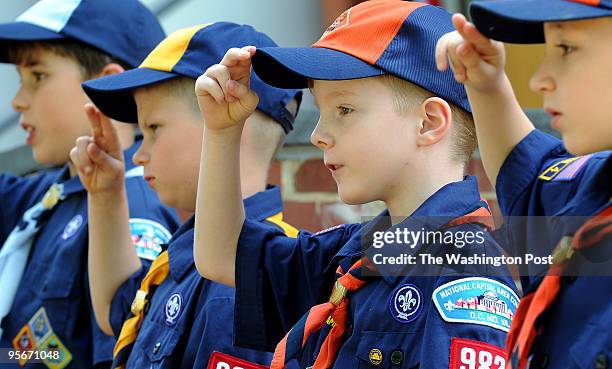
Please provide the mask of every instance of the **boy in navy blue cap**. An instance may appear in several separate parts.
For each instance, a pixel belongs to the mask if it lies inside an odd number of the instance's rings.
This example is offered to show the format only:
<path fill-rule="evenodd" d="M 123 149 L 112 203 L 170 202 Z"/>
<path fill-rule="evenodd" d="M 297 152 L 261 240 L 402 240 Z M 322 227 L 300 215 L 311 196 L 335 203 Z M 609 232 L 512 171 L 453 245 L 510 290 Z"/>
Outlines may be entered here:
<path fill-rule="evenodd" d="M 3 357 L 0 365 L 63 368 L 89 368 L 109 365 L 115 340 L 104 334 L 96 324 L 90 302 L 87 269 L 88 220 L 86 194 L 68 155 L 77 137 L 88 133 L 90 128 L 82 107 L 88 100 L 80 85 L 83 80 L 98 76 L 116 73 L 136 66 L 165 35 L 155 16 L 139 2 L 134 0 L 43 0 L 28 9 L 14 22 L 0 25 L 0 61 L 14 63 L 20 76 L 20 87 L 12 102 L 14 109 L 21 114 L 20 124 L 28 132 L 27 143 L 32 147 L 34 158 L 38 163 L 62 167 L 29 177 L 19 177 L 8 174 L 0 174 L 0 347 L 18 353 L 9 358 Z M 152 261 L 177 225 L 175 212 L 163 206 L 153 191 L 147 189 L 142 177 L 142 168 L 128 165 L 125 174 L 129 197 L 131 236 L 138 256 Z M 129 157 L 136 149 L 133 128 L 120 128 L 121 149 Z M 37 357 L 27 353 L 32 351 L 41 352 Z"/>
<path fill-rule="evenodd" d="M 172 237 L 167 248 L 155 261 L 148 272 L 140 264 L 136 254 L 128 247 L 129 237 L 125 193 L 121 178 L 123 161 L 118 149 L 118 138 L 108 119 L 89 107 L 94 120 L 94 136 L 80 138 L 71 155 L 89 192 L 90 216 L 90 270 L 93 306 L 100 326 L 108 333 L 118 335 L 113 368 L 155 367 L 160 368 L 180 367 L 215 368 L 234 367 L 257 368 L 270 362 L 271 353 L 232 347 L 234 289 L 200 278 L 193 260 L 194 218 L 187 220 Z M 124 73 L 86 82 L 83 87 L 92 100 L 103 113 L 117 120 L 138 123 L 144 135 L 144 142 L 132 159 L 144 168 L 145 178 L 164 203 L 194 213 L 202 141 L 203 123 L 194 92 L 195 81 L 201 72 L 221 59 L 228 47 L 245 45 L 276 46 L 270 38 L 248 26 L 220 22 L 177 30 L 156 47 L 138 68 Z M 266 186 L 267 176 L 272 159 L 292 125 L 301 93 L 297 90 L 284 90 L 268 86 L 254 76 L 251 83 L 261 97 L 256 112 L 249 121 L 241 145 L 241 160 L 244 170 L 241 185 L 246 211 L 250 219 L 273 226 L 285 235 L 296 236 L 297 230 L 282 221 L 282 204 L 279 188 Z M 208 175 L 223 176 L 223 170 Z"/>
<path fill-rule="evenodd" d="M 295 357 L 302 367 L 322 368 L 413 367 L 428 368 L 505 367 L 505 356 L 501 348 L 518 300 L 505 267 L 478 265 L 469 266 L 445 262 L 448 255 L 468 256 L 475 252 L 485 256 L 499 256 L 500 248 L 485 231 L 491 226 L 491 216 L 485 202 L 481 201 L 475 177 L 464 178 L 464 168 L 475 147 L 469 105 L 461 85 L 454 81 L 451 73 L 439 75 L 432 64 L 435 41 L 451 28 L 450 15 L 440 8 L 415 2 L 384 0 L 364 2 L 344 12 L 311 48 L 245 48 L 229 50 L 220 64 L 209 69 L 198 81 L 196 89 L 206 124 L 196 216 L 195 262 L 203 276 L 237 287 L 235 323 L 237 345 L 272 349 L 278 341 L 271 368 L 282 368 Z M 324 152 L 324 161 L 336 181 L 341 199 L 350 205 L 383 200 L 389 209 L 367 223 L 343 225 L 314 234 L 302 232 L 294 240 L 271 228 L 247 219 L 240 203 L 238 147 L 245 120 L 257 104 L 257 94 L 248 85 L 251 63 L 259 78 L 278 87 L 311 88 L 320 109 L 320 118 L 310 140 Z M 477 232 L 482 238 L 469 240 L 463 245 L 448 239 L 446 247 L 432 240 L 403 245 L 395 234 L 441 233 L 458 237 L 465 232 Z M 421 261 L 422 256 L 443 259 L 439 265 Z M 378 250 L 401 250 L 399 258 Z M 402 263 L 404 257 L 419 261 Z"/>
<path fill-rule="evenodd" d="M 464 83 L 474 111 L 483 162 L 489 178 L 494 182 L 503 214 L 511 216 L 527 216 L 520 227 L 509 227 L 510 251 L 554 255 L 555 264 L 541 274 L 531 271 L 522 277 L 525 293 L 512 326 L 506 346 L 513 368 L 555 368 L 608 367 L 612 358 L 612 278 L 610 274 L 610 253 L 612 249 L 612 156 L 612 127 L 608 105 L 612 98 L 610 61 L 612 57 L 612 3 L 608 0 L 549 0 L 533 1 L 505 0 L 473 3 L 470 9 L 475 25 L 470 23 L 461 15 L 455 15 L 453 20 L 457 31 L 449 34 L 440 41 L 437 53 L 439 68 L 446 69 L 449 59 L 457 80 Z M 543 95 L 545 111 L 552 116 L 551 126 L 561 132 L 563 142 L 537 130 L 521 110 L 504 71 L 504 51 L 502 43 L 490 39 L 516 43 L 545 43 L 545 56 L 530 82 L 531 89 Z"/>

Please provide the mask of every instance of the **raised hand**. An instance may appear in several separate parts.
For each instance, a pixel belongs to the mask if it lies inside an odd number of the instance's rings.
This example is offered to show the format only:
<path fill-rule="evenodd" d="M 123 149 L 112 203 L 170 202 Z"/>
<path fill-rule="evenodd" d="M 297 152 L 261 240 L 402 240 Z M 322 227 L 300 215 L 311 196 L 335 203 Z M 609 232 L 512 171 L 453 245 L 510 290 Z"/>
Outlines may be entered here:
<path fill-rule="evenodd" d="M 258 103 L 258 96 L 249 88 L 251 60 L 256 51 L 255 47 L 251 46 L 229 49 L 220 63 L 212 66 L 201 76 L 196 81 L 195 90 L 202 115 L 209 130 L 220 130 L 242 124 L 253 112 L 256 108 Z"/>
<path fill-rule="evenodd" d="M 448 69 L 449 61 L 456 80 L 464 84 L 468 87 L 483 92 L 488 92 L 494 89 L 499 88 L 504 79 L 504 72 L 505 56 L 503 44 L 489 39 L 480 33 L 472 23 L 468 22 L 462 14 L 455 14 L 451 20 L 457 31 L 448 33 L 439 39 L 437 43 L 435 56 L 437 68 L 442 71 Z"/>
<path fill-rule="evenodd" d="M 92 104 L 85 104 L 85 110 L 92 129 L 92 136 L 84 136 L 77 138 L 75 147 L 70 151 L 70 157 L 77 170 L 82 183 L 90 194 L 121 190 L 123 187 L 125 167 L 121 145 L 115 128 L 108 117 L 103 114 Z"/>

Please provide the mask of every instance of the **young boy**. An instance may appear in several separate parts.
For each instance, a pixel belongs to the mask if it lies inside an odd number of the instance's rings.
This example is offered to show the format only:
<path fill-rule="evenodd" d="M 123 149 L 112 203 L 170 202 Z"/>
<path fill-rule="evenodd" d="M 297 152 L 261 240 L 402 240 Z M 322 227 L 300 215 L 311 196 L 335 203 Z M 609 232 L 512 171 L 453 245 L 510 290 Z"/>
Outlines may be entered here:
<path fill-rule="evenodd" d="M 609 151 L 612 147 L 612 132 L 607 105 L 612 98 L 609 61 L 612 56 L 612 12 L 609 1 L 497 1 L 474 3 L 471 12 L 476 27 L 457 14 L 453 20 L 457 31 L 446 36 L 439 42 L 437 55 L 439 68 L 446 68 L 448 55 L 457 80 L 465 84 L 473 108 L 483 161 L 489 178 L 494 181 L 503 213 L 512 216 L 527 216 L 521 229 L 513 228 L 510 237 L 520 244 L 520 249 L 513 248 L 510 252 L 528 252 L 555 255 L 555 263 L 544 277 L 532 273 L 523 280 L 526 291 L 508 338 L 506 350 L 512 355 L 512 368 L 539 367 L 560 368 L 607 367 L 612 359 L 612 279 L 610 275 L 612 204 L 612 159 Z M 520 109 L 504 71 L 503 45 L 488 38 L 515 43 L 545 43 L 545 56 L 530 83 L 531 88 L 544 96 L 544 108 L 552 117 L 551 126 L 561 132 L 563 142 L 536 130 Z M 585 222 L 584 216 L 593 217 Z"/>
<path fill-rule="evenodd" d="M 11 366 L 30 364 L 34 367 L 73 368 L 89 368 L 109 365 L 115 340 L 102 333 L 94 320 L 89 298 L 89 285 L 87 271 L 87 204 L 86 193 L 69 158 L 69 153 L 77 137 L 88 133 L 89 126 L 82 107 L 88 100 L 80 86 L 81 82 L 93 77 L 116 73 L 138 65 L 152 48 L 165 36 L 154 15 L 136 0 L 74 1 L 45 0 L 37 3 L 17 18 L 16 22 L 0 25 L 0 61 L 14 63 L 20 76 L 20 87 L 12 102 L 14 109 L 21 114 L 20 124 L 28 133 L 27 141 L 37 162 L 60 167 L 27 178 L 7 174 L 0 175 L 0 348 L 22 353 L 8 358 Z M 153 260 L 177 225 L 175 212 L 161 205 L 154 192 L 146 188 L 141 169 L 131 165 L 126 167 L 126 186 L 130 195 L 130 223 L 133 246 L 140 258 Z M 129 157 L 136 149 L 133 129 L 119 129 L 121 148 Z M 37 357 L 27 353 L 35 350 L 41 352 Z M 46 355 L 53 350 L 60 354 Z M 8 365 L 4 355 L 2 362 Z"/>
<path fill-rule="evenodd" d="M 328 368 L 382 367 L 429 368 L 491 367 L 496 369 L 505 367 L 502 345 L 518 300 L 508 271 L 502 267 L 440 263 L 405 263 L 400 270 L 385 265 L 370 238 L 377 239 L 377 232 L 446 232 L 457 237 L 465 232 L 479 232 L 482 241 L 468 240 L 467 245 L 418 242 L 401 248 L 400 239 L 385 241 L 383 247 L 397 246 L 408 259 L 425 248 L 435 260 L 451 254 L 466 256 L 476 252 L 486 256 L 499 255 L 499 246 L 485 233 L 491 217 L 478 192 L 475 177 L 463 177 L 464 168 L 476 145 L 466 95 L 450 74 L 438 75 L 432 64 L 435 41 L 451 28 L 450 15 L 440 8 L 414 2 L 383 0 L 363 2 L 342 14 L 312 48 L 245 48 L 229 50 L 220 64 L 207 70 L 195 86 L 206 123 L 196 217 L 195 262 L 203 276 L 236 287 L 235 343 L 249 347 L 272 348 L 295 323 L 276 348 L 272 368 L 283 368 L 292 357 L 298 359 L 301 367 Z M 337 183 L 340 198 L 349 205 L 383 200 L 389 209 L 370 222 L 340 226 L 314 234 L 302 232 L 294 240 L 271 228 L 246 219 L 240 201 L 239 143 L 245 121 L 257 104 L 257 95 L 247 85 L 252 59 L 254 71 L 266 82 L 279 87 L 310 87 L 320 109 L 320 118 L 310 140 L 324 151 L 324 160 Z M 213 175 L 223 169 L 224 177 Z M 376 268 L 380 275 L 368 272 Z"/>
<path fill-rule="evenodd" d="M 204 367 L 221 368 L 227 365 L 252 368 L 269 363 L 272 354 L 233 347 L 231 322 L 233 317 L 234 289 L 200 278 L 193 260 L 193 217 L 173 235 L 167 250 L 158 257 L 147 274 L 133 250 L 125 246 L 130 243 L 124 187 L 121 178 L 123 160 L 117 149 L 118 138 L 108 120 L 93 108 L 88 107 L 95 132 L 93 138 L 81 137 L 71 155 L 88 190 L 91 215 L 90 222 L 90 269 L 93 304 L 98 322 L 105 332 L 119 336 L 112 368 L 131 368 L 142 367 L 171 368 Z M 127 122 L 138 122 L 145 140 L 132 159 L 144 168 L 145 178 L 165 204 L 190 212 L 195 212 L 197 182 L 204 127 L 194 92 L 195 81 L 201 72 L 220 60 L 228 47 L 255 44 L 261 46 L 276 46 L 270 38 L 248 26 L 220 22 L 178 30 L 160 43 L 137 69 L 124 73 L 86 82 L 83 87 L 94 103 L 109 117 Z M 282 204 L 279 188 L 265 186 L 269 167 L 287 131 L 291 129 L 300 96 L 298 90 L 282 90 L 266 85 L 254 76 L 251 83 L 261 97 L 257 111 L 249 121 L 241 145 L 241 160 L 244 170 L 241 185 L 247 215 L 255 221 L 272 225 L 285 235 L 295 236 L 297 230 L 282 221 Z M 223 177 L 223 170 L 211 175 Z"/>

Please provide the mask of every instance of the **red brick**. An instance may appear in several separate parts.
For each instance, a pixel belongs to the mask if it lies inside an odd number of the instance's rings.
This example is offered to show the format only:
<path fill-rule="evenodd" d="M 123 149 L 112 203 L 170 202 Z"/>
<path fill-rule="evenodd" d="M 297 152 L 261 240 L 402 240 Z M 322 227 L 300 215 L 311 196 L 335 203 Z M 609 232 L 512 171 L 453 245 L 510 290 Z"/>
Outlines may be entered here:
<path fill-rule="evenodd" d="M 313 232 L 321 230 L 322 228 L 321 222 L 316 212 L 316 207 L 314 202 L 305 203 L 287 201 L 284 204 L 284 220 L 298 229 L 307 230 Z"/>
<path fill-rule="evenodd" d="M 296 191 L 303 192 L 337 192 L 337 187 L 333 178 L 321 159 L 311 159 L 304 162 L 297 171 L 295 179 L 296 185 Z"/>
<path fill-rule="evenodd" d="M 281 184 L 281 162 L 278 160 L 274 160 L 271 165 L 271 167 L 268 174 L 268 179 L 267 183 L 272 185 L 276 185 L 280 186 Z"/>
<path fill-rule="evenodd" d="M 469 175 L 473 175 L 477 177 L 480 192 L 491 192 L 495 190 L 493 186 L 486 175 L 481 159 L 472 159 L 468 165 L 465 172 Z"/>

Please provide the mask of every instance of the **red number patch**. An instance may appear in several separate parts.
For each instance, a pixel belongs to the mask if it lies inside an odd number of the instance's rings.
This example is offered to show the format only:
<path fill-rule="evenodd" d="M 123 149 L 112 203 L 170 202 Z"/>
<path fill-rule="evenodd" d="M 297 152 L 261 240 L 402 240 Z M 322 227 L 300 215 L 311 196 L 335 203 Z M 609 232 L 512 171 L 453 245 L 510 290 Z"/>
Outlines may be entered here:
<path fill-rule="evenodd" d="M 499 347 L 479 341 L 457 338 L 451 338 L 450 358 L 449 369 L 505 369 L 506 363 L 506 358 L 505 351 Z"/>
<path fill-rule="evenodd" d="M 208 364 L 207 369 L 270 369 L 266 366 L 255 363 L 250 362 L 239 358 L 234 357 L 230 355 L 216 351 L 211 354 Z"/>

